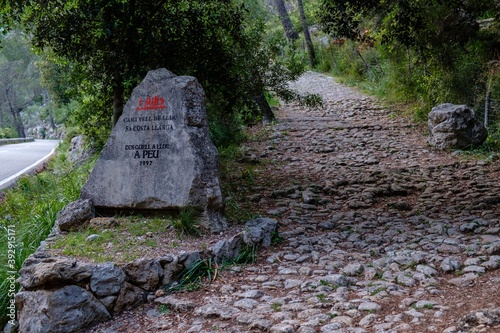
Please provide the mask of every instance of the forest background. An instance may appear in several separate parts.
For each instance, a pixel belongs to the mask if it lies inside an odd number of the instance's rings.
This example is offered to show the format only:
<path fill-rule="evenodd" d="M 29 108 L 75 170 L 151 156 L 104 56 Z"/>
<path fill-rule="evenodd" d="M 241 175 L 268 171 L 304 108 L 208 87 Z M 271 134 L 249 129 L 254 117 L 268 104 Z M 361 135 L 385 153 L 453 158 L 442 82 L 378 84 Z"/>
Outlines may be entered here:
<path fill-rule="evenodd" d="M 14 1 L 2 0 L 0 48 L 0 137 L 21 137 L 41 134 L 32 130 L 38 124 L 52 132 L 61 124 L 68 139 L 79 133 L 85 134 L 92 145 L 102 147 L 130 92 L 151 68 L 165 67 L 179 75 L 194 75 L 206 89 L 212 136 L 217 146 L 232 144 L 241 139 L 241 125 L 251 125 L 261 120 L 273 121 L 268 102 L 274 103 L 276 97 L 283 100 L 301 99 L 286 88 L 286 83 L 301 74 L 305 68 L 333 74 L 347 84 L 358 86 L 397 107 L 422 122 L 432 107 L 443 102 L 466 104 L 474 108 L 483 121 L 487 110 L 490 135 L 487 145 L 498 145 L 498 123 L 500 116 L 500 46 L 499 1 L 473 0 L 341 1 L 337 0 L 279 1 L 274 0 L 160 1 L 156 5 L 137 0 L 89 1 Z"/>
<path fill-rule="evenodd" d="M 339 80 L 376 96 L 394 111 L 395 116 L 411 117 L 418 124 L 424 125 L 431 107 L 447 102 L 472 106 L 481 120 L 488 120 L 489 137 L 479 151 L 498 156 L 500 143 L 500 1 L 482 0 L 377 0 L 362 1 L 318 0 L 212 0 L 173 0 L 169 1 L 119 0 L 22 1 L 0 0 L 0 138 L 23 137 L 30 135 L 64 137 L 66 144 L 77 134 L 85 135 L 87 144 L 99 150 L 103 146 L 131 91 L 152 68 L 165 67 L 178 75 L 192 75 L 198 78 L 206 92 L 211 135 L 223 158 L 236 156 L 234 147 L 245 138 L 244 127 L 274 120 L 271 107 L 282 101 L 296 100 L 307 105 L 319 105 L 318 96 L 300 96 L 287 88 L 287 83 L 308 69 L 331 74 Z M 0 262 L 6 262 L 7 225 L 16 225 L 16 270 L 49 233 L 57 215 L 64 205 L 76 199 L 92 165 L 75 168 L 62 153 L 49 166 L 49 172 L 20 180 L 17 189 L 7 192 L 0 207 L 1 243 Z M 0 269 L 0 313 L 4 313 L 9 301 L 6 266 Z M 228 207 L 238 211 L 237 203 L 229 202 Z"/>

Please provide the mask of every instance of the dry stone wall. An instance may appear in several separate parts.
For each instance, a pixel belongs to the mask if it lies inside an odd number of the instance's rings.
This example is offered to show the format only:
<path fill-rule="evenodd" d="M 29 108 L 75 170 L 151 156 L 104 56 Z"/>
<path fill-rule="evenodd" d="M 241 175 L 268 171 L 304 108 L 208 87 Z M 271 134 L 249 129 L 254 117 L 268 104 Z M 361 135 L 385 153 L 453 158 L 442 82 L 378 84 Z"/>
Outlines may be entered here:
<path fill-rule="evenodd" d="M 107 320 L 124 310 L 130 309 L 148 300 L 148 295 L 154 294 L 157 290 L 174 282 L 179 273 L 201 260 L 210 258 L 219 262 L 230 261 L 238 256 L 244 246 L 269 246 L 272 235 L 277 232 L 278 223 L 275 219 L 260 218 L 249 221 L 242 232 L 228 239 L 221 240 L 212 248 L 205 250 L 167 254 L 159 258 L 142 258 L 121 266 L 112 263 L 96 264 L 65 257 L 53 257 L 42 247 L 24 262 L 18 281 L 23 288 L 16 296 L 20 332 L 41 333 L 68 333 L 77 331 Z"/>

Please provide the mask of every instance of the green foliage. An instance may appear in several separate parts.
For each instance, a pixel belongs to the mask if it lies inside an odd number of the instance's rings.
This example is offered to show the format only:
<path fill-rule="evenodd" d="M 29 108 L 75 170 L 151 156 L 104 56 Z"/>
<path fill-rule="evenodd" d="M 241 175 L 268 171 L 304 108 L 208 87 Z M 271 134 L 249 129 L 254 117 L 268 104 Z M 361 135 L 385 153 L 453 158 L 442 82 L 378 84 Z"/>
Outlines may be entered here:
<path fill-rule="evenodd" d="M 286 82 L 297 77 L 303 70 L 303 59 L 296 50 L 286 51 L 290 56 L 283 57 L 271 52 L 275 45 L 263 33 L 270 16 L 268 11 L 261 2 L 218 0 L 214 1 L 186 0 L 163 2 L 155 6 L 144 0 L 131 0 L 104 2 L 97 0 L 76 0 L 64 4 L 56 0 L 40 2 L 32 0 L 21 3 L 15 1 L 5 0 L 5 5 L 10 9 L 3 12 L 0 19 L 7 23 L 18 22 L 33 38 L 33 43 L 37 50 L 45 53 L 41 65 L 44 84 L 53 96 L 54 108 L 70 112 L 69 125 L 80 128 L 96 146 L 101 146 L 110 130 L 111 110 L 114 109 L 114 121 L 120 112 L 120 107 L 129 95 L 132 89 L 145 75 L 148 70 L 164 67 L 179 75 L 191 75 L 197 77 L 206 92 L 211 125 L 211 133 L 218 146 L 240 141 L 241 125 L 252 124 L 260 120 L 260 112 L 254 98 L 267 90 L 284 99 L 297 97 L 287 89 Z M 80 106 L 67 109 L 60 108 L 76 98 Z"/>
<path fill-rule="evenodd" d="M 102 262 L 111 261 L 119 263 L 124 263 L 138 259 L 143 251 L 147 251 L 158 246 L 159 238 L 163 241 L 169 236 L 168 229 L 169 225 L 168 220 L 160 218 L 146 218 L 135 216 L 124 218 L 114 218 L 114 223 L 107 225 L 100 226 L 96 225 L 79 230 L 73 231 L 66 235 L 59 236 L 50 246 L 52 250 L 67 256 L 82 257 L 89 259 L 95 262 Z M 90 241 L 87 238 L 92 235 L 97 235 L 98 237 Z"/>
<path fill-rule="evenodd" d="M 176 218 L 172 218 L 170 222 L 171 225 L 177 233 L 181 236 L 200 236 L 202 232 L 200 228 L 199 221 L 199 213 L 195 208 L 190 207 L 180 209 L 178 216 Z"/>
<path fill-rule="evenodd" d="M 81 187 L 87 178 L 91 165 L 87 164 L 78 169 L 74 168 L 64 152 L 68 145 L 58 148 L 58 155 L 49 163 L 48 170 L 38 174 L 29 176 L 23 176 L 14 188 L 5 191 L 5 198 L 0 204 L 0 242 L 1 246 L 0 259 L 1 263 L 7 263 L 8 226 L 15 230 L 16 262 L 14 271 L 18 271 L 26 258 L 34 252 L 50 232 L 55 221 L 58 212 L 68 203 L 78 198 Z M 0 320 L 0 327 L 5 323 L 5 308 L 8 302 L 8 284 L 3 283 L 0 289 L 0 312 L 2 316 Z M 0 280 L 4 281 L 8 275 L 7 266 L 3 264 L 0 268 Z"/>
<path fill-rule="evenodd" d="M 258 246 L 256 245 L 251 246 L 245 245 L 244 245 L 240 251 L 239 255 L 233 260 L 230 261 L 225 263 L 226 264 L 235 265 L 233 264 L 246 265 L 251 263 L 255 263 L 257 259 L 257 254 Z"/>
<path fill-rule="evenodd" d="M 15 137 L 25 137 L 24 127 L 26 121 L 24 117 L 29 110 L 37 110 L 42 106 L 43 102 L 40 97 L 43 93 L 39 78 L 39 71 L 36 66 L 37 56 L 31 53 L 28 37 L 19 31 L 15 30 L 6 33 L 0 34 L 0 43 L 2 47 L 0 49 L 0 90 L 2 93 L 0 101 L 0 126 L 4 128 L 11 128 L 15 129 Z M 10 132 L 6 135 L 3 136 L 11 136 Z"/>
<path fill-rule="evenodd" d="M 204 281 L 211 283 L 216 276 L 217 267 L 215 263 L 212 259 L 200 259 L 189 266 L 191 267 L 187 267 L 177 276 L 176 281 L 165 287 L 165 290 L 170 293 L 181 290 L 185 290 L 190 291 L 199 289 L 204 283 Z"/>
<path fill-rule="evenodd" d="M 6 127 L 8 128 L 0 128 L 0 139 L 13 138 L 14 138 L 18 135 L 15 134 L 15 130 L 12 129 L 12 128 Z"/>
<path fill-rule="evenodd" d="M 179 273 L 175 279 L 175 281 L 165 287 L 165 291 L 168 293 L 184 290 L 190 291 L 197 290 L 206 284 L 209 284 L 215 280 L 222 270 L 229 266 L 240 265 L 245 265 L 249 263 L 255 263 L 257 256 L 256 252 L 258 247 L 255 245 L 251 247 L 245 246 L 240 250 L 239 256 L 234 259 L 229 261 L 225 261 L 219 265 L 211 258 L 198 260 Z"/>
<path fill-rule="evenodd" d="M 367 91 L 392 103 L 405 104 L 415 120 L 425 122 L 428 113 L 433 106 L 445 102 L 468 105 L 474 108 L 481 118 L 484 108 L 488 77 L 493 77 L 489 72 L 489 63 L 496 58 L 500 48 L 500 28 L 495 24 L 480 30 L 476 20 L 492 14 L 499 4 L 481 0 L 472 2 L 458 0 L 449 2 L 435 1 L 358 1 L 322 0 L 319 15 L 327 33 L 331 34 L 331 44 L 321 50 L 321 63 L 319 68 L 329 71 L 340 78 L 342 82 L 359 86 Z"/>

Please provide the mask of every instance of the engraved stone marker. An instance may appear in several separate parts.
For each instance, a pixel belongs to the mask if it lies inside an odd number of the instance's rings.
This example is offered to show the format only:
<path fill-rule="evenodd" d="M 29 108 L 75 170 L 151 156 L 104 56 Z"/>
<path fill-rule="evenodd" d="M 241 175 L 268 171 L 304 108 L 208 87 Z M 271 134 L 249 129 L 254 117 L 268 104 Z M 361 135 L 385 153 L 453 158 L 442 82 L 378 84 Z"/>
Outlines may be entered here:
<path fill-rule="evenodd" d="M 163 211 L 178 210 L 184 207 L 194 207 L 203 212 L 201 224 L 213 232 L 218 232 L 228 227 L 223 216 L 223 200 L 219 178 L 219 160 L 218 153 L 209 136 L 207 115 L 205 109 L 205 93 L 195 77 L 177 76 L 164 68 L 148 72 L 146 77 L 134 90 L 110 136 L 90 176 L 81 191 L 81 198 L 91 198 L 97 212 L 109 210 L 158 210 Z"/>

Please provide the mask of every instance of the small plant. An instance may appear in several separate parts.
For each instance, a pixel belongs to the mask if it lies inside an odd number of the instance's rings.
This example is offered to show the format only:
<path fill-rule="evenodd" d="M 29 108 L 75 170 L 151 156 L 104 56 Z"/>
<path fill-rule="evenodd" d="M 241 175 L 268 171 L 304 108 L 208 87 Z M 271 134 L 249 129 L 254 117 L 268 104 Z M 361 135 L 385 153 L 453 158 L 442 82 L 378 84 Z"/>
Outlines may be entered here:
<path fill-rule="evenodd" d="M 382 291 L 384 291 L 387 289 L 384 287 L 381 287 L 377 288 L 370 293 L 371 296 L 375 296 L 376 295 Z"/>
<path fill-rule="evenodd" d="M 324 303 L 328 302 L 327 301 L 326 295 L 322 294 L 319 294 L 315 296 L 320 300 L 320 302 Z"/>
<path fill-rule="evenodd" d="M 282 304 L 277 302 L 276 302 L 272 304 L 271 307 L 274 312 L 278 312 L 282 310 L 281 309 Z"/>
<path fill-rule="evenodd" d="M 255 245 L 249 246 L 246 245 L 242 247 L 238 256 L 234 259 L 228 262 L 223 263 L 226 264 L 231 264 L 229 265 L 240 264 L 245 265 L 251 263 L 255 263 L 257 258 L 257 252 L 258 246 L 254 244 Z"/>
<path fill-rule="evenodd" d="M 200 236 L 202 233 L 200 226 L 198 222 L 198 217 L 199 219 L 198 213 L 195 209 L 191 207 L 182 208 L 179 213 L 178 217 L 171 220 L 170 222 L 172 226 L 180 236 Z"/>
<path fill-rule="evenodd" d="M 331 287 L 332 285 L 326 281 L 325 280 L 321 280 L 319 281 L 322 286 L 327 286 Z"/>
<path fill-rule="evenodd" d="M 271 243 L 275 245 L 276 245 L 283 242 L 284 240 L 284 239 L 279 233 L 276 229 L 272 234 L 271 237 Z"/>
<path fill-rule="evenodd" d="M 159 307 L 159 312 L 164 315 L 167 315 L 169 313 L 170 309 L 167 305 L 163 304 L 160 304 Z"/>
<path fill-rule="evenodd" d="M 176 281 L 165 287 L 167 293 L 181 290 L 185 290 L 189 291 L 198 290 L 202 286 L 204 281 L 211 283 L 216 277 L 218 273 L 218 267 L 212 259 L 200 259 L 192 264 L 190 267 L 187 267 L 177 276 Z"/>

